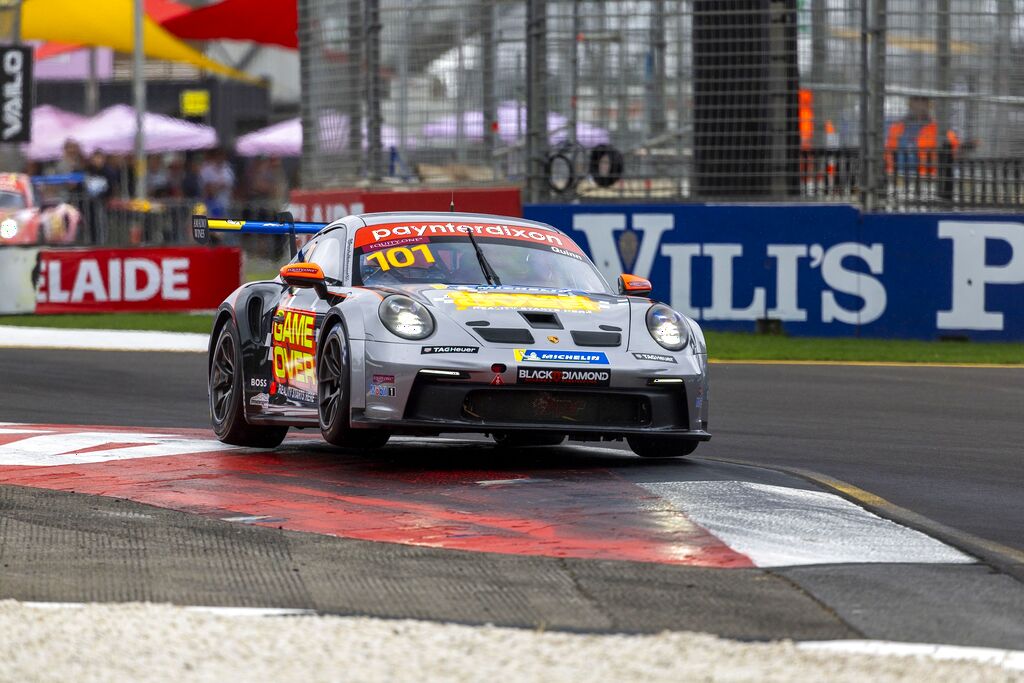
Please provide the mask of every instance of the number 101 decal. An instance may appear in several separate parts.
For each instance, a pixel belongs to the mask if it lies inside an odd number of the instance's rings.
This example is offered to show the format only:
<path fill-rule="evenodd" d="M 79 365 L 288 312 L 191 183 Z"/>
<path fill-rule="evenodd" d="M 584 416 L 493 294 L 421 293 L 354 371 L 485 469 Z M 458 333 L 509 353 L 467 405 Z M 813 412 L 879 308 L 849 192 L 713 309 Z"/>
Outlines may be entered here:
<path fill-rule="evenodd" d="M 417 245 L 412 247 L 396 247 L 389 249 L 384 252 L 377 251 L 372 253 L 367 256 L 367 260 L 373 260 L 380 267 L 382 271 L 388 271 L 391 267 L 400 268 L 408 267 L 413 264 L 417 258 L 413 252 L 418 252 L 422 254 L 427 264 L 435 263 L 435 259 L 427 246 L 428 245 Z"/>

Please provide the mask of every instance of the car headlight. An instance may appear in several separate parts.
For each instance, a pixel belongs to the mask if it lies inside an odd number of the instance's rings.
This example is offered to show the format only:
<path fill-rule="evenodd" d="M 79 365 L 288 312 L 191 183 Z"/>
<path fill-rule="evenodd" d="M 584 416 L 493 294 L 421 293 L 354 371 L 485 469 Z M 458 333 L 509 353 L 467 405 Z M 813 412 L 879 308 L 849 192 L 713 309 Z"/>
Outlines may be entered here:
<path fill-rule="evenodd" d="M 421 304 L 406 296 L 400 295 L 392 295 L 383 300 L 379 308 L 379 318 L 386 328 L 397 336 L 407 339 L 414 340 L 424 339 L 432 334 L 434 330 L 434 321 L 428 310 Z"/>
<path fill-rule="evenodd" d="M 651 335 L 660 346 L 672 351 L 679 351 L 686 347 L 689 341 L 689 327 L 681 315 L 667 306 L 660 304 L 656 304 L 649 309 L 646 318 L 646 324 Z"/>

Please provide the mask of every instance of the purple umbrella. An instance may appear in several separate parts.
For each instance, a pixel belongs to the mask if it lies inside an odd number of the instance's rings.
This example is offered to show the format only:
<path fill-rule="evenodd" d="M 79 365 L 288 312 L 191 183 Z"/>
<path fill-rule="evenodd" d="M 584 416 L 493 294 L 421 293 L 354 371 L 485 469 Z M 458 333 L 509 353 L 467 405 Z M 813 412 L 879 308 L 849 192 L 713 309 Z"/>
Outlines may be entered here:
<path fill-rule="evenodd" d="M 511 101 L 507 101 L 500 104 L 497 110 L 498 137 L 506 144 L 513 144 L 526 135 L 527 128 L 526 107 Z M 449 115 L 426 124 L 423 128 L 424 138 L 431 139 L 456 140 L 458 133 L 458 115 Z M 484 137 L 484 119 L 482 111 L 470 111 L 462 113 L 463 134 L 465 141 L 480 142 Z M 606 130 L 581 122 L 577 122 L 577 138 L 581 145 L 591 146 L 608 142 L 610 138 Z M 563 115 L 553 112 L 548 112 L 547 127 L 551 144 L 559 144 L 567 138 L 568 119 Z"/>
<path fill-rule="evenodd" d="M 277 123 L 239 137 L 236 146 L 237 153 L 244 157 L 267 156 L 283 156 L 294 157 L 301 156 L 303 135 L 300 118 L 294 118 Z M 327 151 L 341 151 L 347 147 L 348 135 L 348 116 L 329 113 L 320 117 L 320 147 Z M 381 128 L 382 147 L 397 147 L 399 138 L 396 128 L 384 124 Z M 363 149 L 367 147 L 367 129 L 364 121 L 362 133 Z M 407 147 L 414 147 L 415 141 L 407 138 Z"/>
<path fill-rule="evenodd" d="M 32 141 L 22 147 L 26 157 L 35 161 L 48 161 L 60 158 L 65 140 L 69 137 L 73 130 L 87 120 L 86 117 L 48 105 L 41 105 L 33 109 L 32 118 Z"/>
<path fill-rule="evenodd" d="M 301 122 L 299 118 L 292 118 L 246 134 L 239 137 L 236 143 L 236 150 L 238 154 L 245 157 L 270 156 L 296 157 L 301 155 L 302 141 Z"/>
<path fill-rule="evenodd" d="M 125 105 L 116 105 L 106 109 L 74 129 L 68 137 L 75 140 L 87 154 L 97 150 L 110 154 L 129 154 L 133 151 L 136 126 L 135 109 Z M 143 119 L 143 128 L 145 135 L 145 152 L 150 153 L 159 153 L 213 148 L 217 145 L 217 135 L 212 127 L 193 123 L 167 116 L 146 112 Z"/>

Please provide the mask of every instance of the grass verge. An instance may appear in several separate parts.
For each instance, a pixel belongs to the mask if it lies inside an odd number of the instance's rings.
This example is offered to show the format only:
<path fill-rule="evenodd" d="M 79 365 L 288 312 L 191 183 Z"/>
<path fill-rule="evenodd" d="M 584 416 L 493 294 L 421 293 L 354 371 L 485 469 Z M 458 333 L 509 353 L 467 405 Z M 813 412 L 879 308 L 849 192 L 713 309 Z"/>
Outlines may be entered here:
<path fill-rule="evenodd" d="M 1024 343 L 977 343 L 841 338 L 806 338 L 705 331 L 712 360 L 771 360 L 936 363 L 963 364 L 1024 364 Z M 208 313 L 119 313 L 115 314 L 91 314 L 0 316 L 0 325 L 8 325 L 88 329 L 142 330 L 208 333 L 212 326 L 212 315 Z"/>
<path fill-rule="evenodd" d="M 949 342 L 877 339 L 792 337 L 705 331 L 710 357 L 715 360 L 795 360 L 971 364 L 1024 364 L 1024 343 Z"/>

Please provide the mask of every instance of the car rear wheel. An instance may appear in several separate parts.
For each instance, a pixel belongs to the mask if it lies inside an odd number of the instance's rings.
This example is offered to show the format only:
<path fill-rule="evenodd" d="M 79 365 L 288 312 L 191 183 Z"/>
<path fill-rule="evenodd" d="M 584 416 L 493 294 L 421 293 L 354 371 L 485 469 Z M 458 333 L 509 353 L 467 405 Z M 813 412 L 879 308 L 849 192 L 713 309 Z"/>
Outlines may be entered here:
<path fill-rule="evenodd" d="M 349 420 L 350 392 L 350 369 L 348 345 L 340 325 L 334 325 L 324 337 L 321 346 L 321 352 L 317 368 L 318 392 L 318 413 L 321 432 L 326 441 L 337 446 L 353 448 L 378 448 L 384 446 L 391 436 L 388 431 L 376 429 L 352 429 Z"/>
<path fill-rule="evenodd" d="M 554 434 L 543 432 L 500 432 L 492 435 L 496 445 L 502 448 L 515 448 L 535 446 L 555 446 L 561 444 L 565 438 L 564 434 Z"/>
<path fill-rule="evenodd" d="M 244 414 L 243 372 L 237 331 L 233 322 L 229 320 L 221 330 L 215 345 L 209 368 L 209 392 L 211 419 L 215 434 L 220 441 L 234 445 L 263 448 L 274 448 L 282 442 L 288 430 L 288 426 L 272 426 L 252 425 L 246 422 Z"/>
<path fill-rule="evenodd" d="M 650 458 L 666 458 L 687 456 L 695 451 L 700 442 L 693 440 L 686 440 L 669 437 L 653 437 L 631 436 L 626 438 L 630 447 L 638 456 Z"/>

